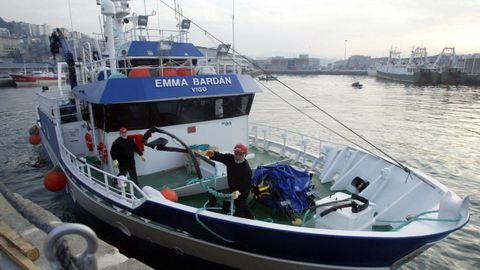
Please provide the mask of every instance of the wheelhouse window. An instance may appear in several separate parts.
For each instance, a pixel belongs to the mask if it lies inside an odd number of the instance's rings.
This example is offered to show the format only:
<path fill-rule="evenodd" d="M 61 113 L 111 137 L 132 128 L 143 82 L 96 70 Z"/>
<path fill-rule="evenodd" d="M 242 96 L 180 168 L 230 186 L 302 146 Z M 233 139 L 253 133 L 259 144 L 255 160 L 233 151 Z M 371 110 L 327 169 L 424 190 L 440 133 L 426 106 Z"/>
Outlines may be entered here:
<path fill-rule="evenodd" d="M 145 129 L 154 126 L 158 127 L 214 120 L 219 119 L 236 117 L 249 114 L 253 100 L 254 94 L 247 95 L 220 97 L 215 97 L 191 99 L 152 102 L 115 104 L 108 105 L 94 104 L 93 108 L 95 120 L 95 126 L 105 130 L 108 132 L 117 131 L 120 127 L 124 126 L 130 129 Z"/>

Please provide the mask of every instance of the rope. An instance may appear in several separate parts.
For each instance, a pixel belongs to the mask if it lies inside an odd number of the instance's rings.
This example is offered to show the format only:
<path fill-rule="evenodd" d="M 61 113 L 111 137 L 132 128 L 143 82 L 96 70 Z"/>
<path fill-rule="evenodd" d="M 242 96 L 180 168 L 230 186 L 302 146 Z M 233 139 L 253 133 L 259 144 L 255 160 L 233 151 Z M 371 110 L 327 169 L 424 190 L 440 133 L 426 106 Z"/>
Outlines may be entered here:
<path fill-rule="evenodd" d="M 315 214 L 312 216 L 314 217 L 309 220 L 307 220 L 307 218 L 310 212 L 310 207 L 305 213 L 302 220 L 302 227 L 305 227 L 308 222 L 309 224 L 312 220 L 316 220 L 318 217 L 317 218 Z"/>
<path fill-rule="evenodd" d="M 348 126 L 337 119 L 301 94 L 280 80 L 276 79 L 278 82 L 301 98 L 326 115 L 332 119 L 346 129 L 355 135 L 378 151 L 392 160 L 400 166 L 403 170 L 408 170 L 408 168 L 394 158 L 389 155 L 378 147 L 372 143 Z M 177 13 L 182 17 L 191 21 L 191 23 L 197 27 L 201 30 L 204 31 L 205 35 L 209 35 L 219 43 L 224 44 L 220 39 L 210 33 L 205 29 L 196 23 L 192 20 L 180 13 L 175 9 L 166 3 L 162 0 L 158 0 L 163 4 L 177 14 Z M 247 57 L 241 54 L 233 48 L 231 48 L 232 52 L 236 54 L 253 65 L 254 67 L 259 69 L 265 74 L 271 74 L 265 70 L 258 65 Z M 298 110 L 295 106 L 294 108 Z M 291 104 L 288 105 L 292 106 Z"/>
<path fill-rule="evenodd" d="M 420 218 L 420 216 L 439 212 L 438 210 L 434 210 L 432 211 L 428 211 L 417 214 L 410 218 L 408 218 L 408 216 L 406 221 L 394 220 L 376 220 L 377 222 L 388 223 L 402 223 L 397 227 L 392 229 L 391 231 L 398 231 L 404 227 L 415 221 L 426 221 L 447 222 L 457 222 L 461 220 L 462 217 L 459 213 L 458 218 L 454 219 L 450 219 L 430 218 Z"/>
<path fill-rule="evenodd" d="M 8 189 L 4 184 L 0 182 L 0 191 L 10 204 L 26 219 L 32 224 L 36 227 L 40 229 L 47 234 L 55 228 L 46 218 L 33 210 L 28 208 L 26 204 L 20 200 L 11 192 Z M 76 259 L 72 254 L 65 239 L 61 239 L 57 244 L 56 249 L 56 254 L 62 266 L 62 269 L 80 269 L 79 263 Z"/>
<path fill-rule="evenodd" d="M 276 93 L 266 85 L 263 83 L 259 81 L 260 84 L 277 97 L 286 103 L 290 106 L 297 111 L 310 119 L 316 123 L 334 134 L 356 146 L 361 147 L 360 145 L 350 140 L 344 136 L 330 128 L 323 124 L 319 121 L 313 117 L 303 111 Z"/>
<path fill-rule="evenodd" d="M 210 180 L 216 181 L 217 178 L 214 176 L 218 173 L 216 167 L 213 175 L 204 179 L 195 178 L 187 180 L 186 183 L 187 185 L 191 184 L 198 183 L 209 193 L 218 198 L 229 199 L 230 203 L 230 210 L 228 215 L 232 216 L 235 212 L 235 207 L 232 199 L 233 195 L 231 194 L 227 194 L 219 192 L 205 184 L 204 181 L 205 180 L 209 181 Z M 198 209 L 195 214 L 195 218 L 198 223 L 205 229 L 210 233 L 220 239 L 228 243 L 234 243 L 234 241 L 227 239 L 216 233 L 200 220 L 199 213 L 205 210 L 220 210 L 223 208 L 215 207 L 206 207 L 208 200 L 203 206 L 203 207 Z"/>
<path fill-rule="evenodd" d="M 216 233 L 205 224 L 199 219 L 199 213 L 205 210 L 218 210 L 222 208 L 216 207 L 211 207 L 207 208 L 206 205 L 209 202 L 207 201 L 204 205 L 204 207 L 200 208 L 196 211 L 195 216 L 196 221 L 210 233 L 220 239 L 228 243 L 234 243 L 234 241 L 232 240 L 230 240 Z M 233 205 L 232 203 L 231 205 Z"/>

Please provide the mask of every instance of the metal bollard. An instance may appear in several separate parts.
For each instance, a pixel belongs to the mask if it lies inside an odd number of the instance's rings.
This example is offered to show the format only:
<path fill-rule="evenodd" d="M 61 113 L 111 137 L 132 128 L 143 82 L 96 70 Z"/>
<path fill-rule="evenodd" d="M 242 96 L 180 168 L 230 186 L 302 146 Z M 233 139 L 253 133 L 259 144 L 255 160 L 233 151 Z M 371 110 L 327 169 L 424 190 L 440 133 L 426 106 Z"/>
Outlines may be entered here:
<path fill-rule="evenodd" d="M 45 256 L 49 264 L 47 269 L 58 270 L 62 269 L 62 265 L 56 255 L 57 243 L 64 235 L 75 234 L 84 238 L 87 243 L 87 247 L 84 252 L 78 255 L 73 255 L 76 260 L 78 269 L 82 269 L 97 270 L 97 262 L 95 257 L 95 253 L 98 247 L 97 237 L 94 231 L 90 228 L 84 225 L 75 223 L 64 223 L 54 228 L 48 235 L 44 247 Z"/>

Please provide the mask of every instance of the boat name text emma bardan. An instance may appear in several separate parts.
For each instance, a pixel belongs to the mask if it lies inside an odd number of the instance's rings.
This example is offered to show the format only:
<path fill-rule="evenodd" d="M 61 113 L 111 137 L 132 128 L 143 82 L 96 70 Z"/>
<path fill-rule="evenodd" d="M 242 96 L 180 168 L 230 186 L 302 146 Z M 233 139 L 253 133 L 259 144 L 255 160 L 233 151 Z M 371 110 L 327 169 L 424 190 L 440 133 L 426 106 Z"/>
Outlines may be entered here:
<path fill-rule="evenodd" d="M 191 82 L 193 87 L 192 88 L 192 92 L 204 92 L 207 90 L 206 87 L 199 87 L 199 86 L 222 85 L 231 85 L 232 81 L 230 77 L 225 77 L 221 76 L 219 77 L 193 78 Z M 174 87 L 178 87 L 189 86 L 189 82 L 184 78 L 167 78 L 163 79 L 155 79 L 155 87 L 159 88 Z"/>

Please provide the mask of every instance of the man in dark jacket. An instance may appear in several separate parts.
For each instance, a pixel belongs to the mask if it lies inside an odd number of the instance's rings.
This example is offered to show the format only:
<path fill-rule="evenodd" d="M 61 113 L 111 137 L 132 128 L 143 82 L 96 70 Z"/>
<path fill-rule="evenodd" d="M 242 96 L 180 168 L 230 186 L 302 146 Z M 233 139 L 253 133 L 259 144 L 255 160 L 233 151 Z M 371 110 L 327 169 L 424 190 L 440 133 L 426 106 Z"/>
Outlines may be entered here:
<path fill-rule="evenodd" d="M 212 150 L 208 150 L 205 154 L 212 159 L 224 163 L 227 168 L 227 177 L 229 188 L 229 190 L 233 195 L 235 210 L 234 215 L 240 217 L 252 219 L 254 218 L 247 205 L 246 201 L 250 193 L 251 186 L 250 181 L 252 176 L 252 172 L 247 160 L 245 158 L 248 151 L 247 147 L 241 143 L 234 146 L 234 155 L 230 154 L 222 154 Z M 230 201 L 224 200 L 222 209 L 222 213 L 228 213 L 230 209 Z M 238 198 L 234 197 L 238 196 Z"/>
<path fill-rule="evenodd" d="M 121 175 L 126 176 L 127 172 L 129 174 L 132 181 L 138 185 L 138 181 L 135 164 L 134 155 L 135 152 L 140 156 L 143 161 L 145 161 L 143 154 L 133 140 L 133 139 L 127 137 L 127 129 L 123 127 L 120 130 L 120 137 L 115 140 L 112 145 L 110 153 L 113 161 L 113 165 L 119 168 L 120 173 L 118 174 Z"/>

